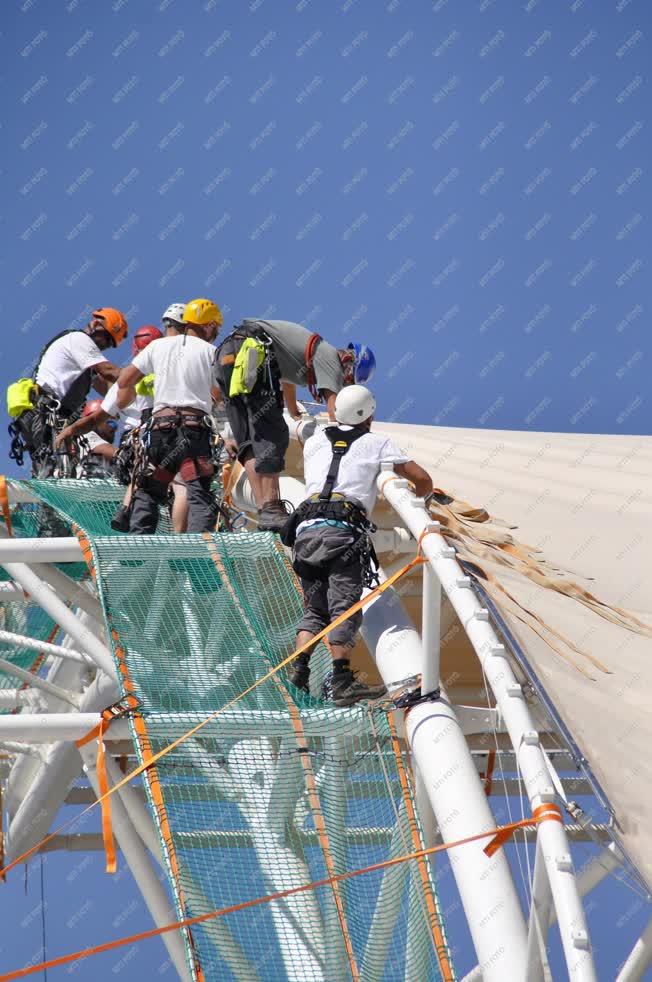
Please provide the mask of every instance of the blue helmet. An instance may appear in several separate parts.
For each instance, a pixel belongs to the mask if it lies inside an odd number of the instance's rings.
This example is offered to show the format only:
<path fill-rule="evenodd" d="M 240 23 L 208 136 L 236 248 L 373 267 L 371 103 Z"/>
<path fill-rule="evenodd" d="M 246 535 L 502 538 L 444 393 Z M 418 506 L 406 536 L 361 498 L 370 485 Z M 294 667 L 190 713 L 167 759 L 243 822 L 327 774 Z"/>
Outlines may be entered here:
<path fill-rule="evenodd" d="M 356 384 L 364 384 L 372 378 L 375 372 L 376 364 L 376 360 L 373 352 L 371 348 L 365 344 L 350 342 L 347 347 L 353 350 L 354 354 L 354 379 Z"/>

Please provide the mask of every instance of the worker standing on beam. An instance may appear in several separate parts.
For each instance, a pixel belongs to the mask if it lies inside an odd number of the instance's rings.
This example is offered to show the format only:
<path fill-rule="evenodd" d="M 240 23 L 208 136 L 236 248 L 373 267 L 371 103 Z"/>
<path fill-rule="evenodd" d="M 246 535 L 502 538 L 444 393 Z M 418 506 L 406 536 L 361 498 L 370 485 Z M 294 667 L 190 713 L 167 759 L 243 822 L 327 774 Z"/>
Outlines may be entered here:
<path fill-rule="evenodd" d="M 218 347 L 217 379 L 226 402 L 226 411 L 241 462 L 248 476 L 259 513 L 259 530 L 280 532 L 287 518 L 286 510 L 280 498 L 279 477 L 284 468 L 289 432 L 283 414 L 283 402 L 294 419 L 302 418 L 296 400 L 296 386 L 307 386 L 315 402 L 325 402 L 330 418 L 334 420 L 335 396 L 347 385 L 369 381 L 375 369 L 375 358 L 370 348 L 363 344 L 351 343 L 346 349 L 338 349 L 301 325 L 287 321 L 245 319 Z"/>
<path fill-rule="evenodd" d="M 147 375 L 154 375 L 154 403 L 152 417 L 147 425 L 144 466 L 136 479 L 129 528 L 130 534 L 152 534 L 156 531 L 160 505 L 166 505 L 169 485 L 178 472 L 186 483 L 189 511 L 188 532 L 213 531 L 217 516 L 217 504 L 211 485 L 215 468 L 212 457 L 210 416 L 213 398 L 220 395 L 214 384 L 215 340 L 223 317 L 216 304 L 203 297 L 186 304 L 181 332 L 152 342 L 119 374 L 118 408 L 125 409 L 135 399 L 137 383 Z"/>
<path fill-rule="evenodd" d="M 369 536 L 373 528 L 369 519 L 375 503 L 377 479 L 383 464 L 392 464 L 395 472 L 413 483 L 416 495 L 426 497 L 432 490 L 432 481 L 427 472 L 403 453 L 389 438 L 371 433 L 371 425 L 377 402 L 371 392 L 363 386 L 353 385 L 342 390 L 335 399 L 336 425 L 319 430 L 307 440 L 304 449 L 304 470 L 307 498 L 290 517 L 281 537 L 285 545 L 293 546 L 293 566 L 300 579 L 304 595 L 304 613 L 297 629 L 296 646 L 302 646 L 360 600 L 364 587 L 373 584 L 370 566 L 375 557 Z M 385 691 L 382 685 L 367 685 L 351 671 L 350 654 L 363 616 L 359 611 L 330 632 L 329 638 L 333 662 L 332 697 L 336 706 L 349 706 L 361 700 L 381 696 Z M 292 662 L 290 681 L 300 689 L 308 692 L 310 649 Z"/>

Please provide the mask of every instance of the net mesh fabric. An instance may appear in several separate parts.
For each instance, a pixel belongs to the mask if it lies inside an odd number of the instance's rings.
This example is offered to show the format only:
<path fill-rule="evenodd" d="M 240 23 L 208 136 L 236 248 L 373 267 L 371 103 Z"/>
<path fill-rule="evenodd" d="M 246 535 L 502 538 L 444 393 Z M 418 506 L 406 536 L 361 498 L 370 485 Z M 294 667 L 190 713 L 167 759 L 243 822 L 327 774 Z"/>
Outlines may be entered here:
<path fill-rule="evenodd" d="M 286 667 L 228 706 L 292 652 L 302 604 L 291 572 L 274 536 L 268 533 L 130 537 L 106 531 L 116 500 L 110 487 L 102 498 L 100 482 L 47 482 L 29 485 L 61 517 L 82 526 L 90 541 L 98 591 L 118 672 L 143 703 L 139 721 L 131 720 L 134 751 L 139 763 L 224 706 L 223 712 L 144 773 L 143 782 L 156 825 L 178 918 L 190 917 L 412 852 L 423 845 L 411 810 L 412 788 L 404 789 L 408 762 L 398 757 L 385 712 L 363 704 L 342 710 L 292 687 Z M 396 866 L 233 913 L 194 927 L 185 937 L 190 975 L 207 980 L 380 980 L 440 978 L 432 930 L 432 903 L 438 911 L 434 887 L 414 860 Z M 313 657 L 318 689 L 330 662 L 322 646 Z"/>

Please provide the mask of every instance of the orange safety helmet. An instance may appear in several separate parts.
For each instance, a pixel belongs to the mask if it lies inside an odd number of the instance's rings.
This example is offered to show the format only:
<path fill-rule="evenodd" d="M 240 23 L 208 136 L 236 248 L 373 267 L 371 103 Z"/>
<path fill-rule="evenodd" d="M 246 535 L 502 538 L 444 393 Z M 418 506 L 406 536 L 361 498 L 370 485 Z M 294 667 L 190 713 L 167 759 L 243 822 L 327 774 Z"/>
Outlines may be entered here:
<path fill-rule="evenodd" d="M 122 312 L 114 308 L 107 307 L 105 308 L 99 308 L 93 311 L 92 318 L 102 322 L 102 327 L 109 335 L 112 341 L 114 347 L 121 343 L 127 337 L 128 327 L 126 319 Z"/>

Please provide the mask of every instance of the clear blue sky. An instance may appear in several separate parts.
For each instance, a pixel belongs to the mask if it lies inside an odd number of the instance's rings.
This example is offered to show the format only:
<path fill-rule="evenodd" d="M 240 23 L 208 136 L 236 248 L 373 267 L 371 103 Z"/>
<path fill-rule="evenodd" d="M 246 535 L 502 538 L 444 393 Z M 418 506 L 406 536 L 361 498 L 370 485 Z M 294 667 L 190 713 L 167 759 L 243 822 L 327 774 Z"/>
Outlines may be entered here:
<path fill-rule="evenodd" d="M 366 339 L 377 351 L 380 418 L 453 426 L 650 434 L 647 214 L 650 133 L 647 119 L 650 13 L 643 1 L 441 0 L 338 0 L 204 0 L 10 0 L 2 15 L 3 178 L 2 383 L 21 376 L 47 338 L 67 326 L 82 326 L 93 306 L 112 305 L 127 311 L 132 327 L 157 320 L 168 303 L 205 294 L 221 303 L 227 328 L 244 316 L 263 315 L 302 321 L 336 343 Z M 57 855 L 46 862 L 48 932 L 57 951 L 148 924 L 129 877 L 103 879 L 99 856 L 68 880 L 80 859 Z M 0 964 L 20 963 L 38 953 L 37 918 L 20 927 L 38 900 L 34 872 L 25 898 L 20 874 L 1 890 Z M 604 887 L 590 916 L 598 939 L 623 916 L 613 947 L 600 947 L 601 977 L 610 979 L 646 917 L 622 888 Z M 122 979 L 148 978 L 162 945 L 141 946 L 119 974 Z M 122 955 L 97 961 L 98 978 L 109 978 Z M 457 961 L 462 974 L 472 963 L 464 950 Z"/>

